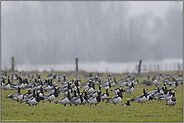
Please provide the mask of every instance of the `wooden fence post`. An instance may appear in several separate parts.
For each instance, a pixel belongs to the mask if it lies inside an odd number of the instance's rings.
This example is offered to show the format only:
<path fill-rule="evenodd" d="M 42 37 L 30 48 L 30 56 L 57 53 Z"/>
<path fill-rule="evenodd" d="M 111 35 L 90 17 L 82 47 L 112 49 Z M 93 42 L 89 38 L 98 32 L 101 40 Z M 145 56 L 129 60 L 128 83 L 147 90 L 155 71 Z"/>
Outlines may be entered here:
<path fill-rule="evenodd" d="M 12 57 L 12 64 L 11 71 L 14 72 L 14 57 Z"/>
<path fill-rule="evenodd" d="M 141 71 L 141 68 L 142 60 L 139 60 L 138 73 L 138 75 Z"/>
<path fill-rule="evenodd" d="M 76 58 L 76 71 L 78 71 L 78 58 Z"/>

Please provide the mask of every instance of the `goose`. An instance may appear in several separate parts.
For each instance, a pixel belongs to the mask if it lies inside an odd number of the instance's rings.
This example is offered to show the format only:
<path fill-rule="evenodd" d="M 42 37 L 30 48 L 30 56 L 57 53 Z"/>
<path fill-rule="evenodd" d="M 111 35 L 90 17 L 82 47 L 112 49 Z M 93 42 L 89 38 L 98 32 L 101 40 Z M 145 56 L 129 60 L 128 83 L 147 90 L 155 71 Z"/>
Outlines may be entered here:
<path fill-rule="evenodd" d="M 127 103 L 124 103 L 120 105 L 122 106 L 131 106 L 130 103 L 130 98 L 128 98 L 127 101 Z"/>
<path fill-rule="evenodd" d="M 21 101 L 21 103 L 25 103 L 28 104 L 28 102 L 31 98 L 35 98 L 36 96 L 36 88 L 33 88 L 33 93 L 30 94 L 26 96 L 25 95 Z M 28 89 L 28 91 L 29 91 L 29 90 Z"/>
<path fill-rule="evenodd" d="M 139 103 L 148 101 L 150 99 L 148 95 L 146 94 L 146 90 L 149 90 L 145 88 L 143 90 L 143 95 L 138 96 L 133 98 L 132 100 L 131 98 L 131 102 L 133 102 L 134 101 Z"/>
<path fill-rule="evenodd" d="M 138 85 L 139 84 L 139 80 L 137 79 L 138 80 L 134 81 L 134 85 Z"/>
<path fill-rule="evenodd" d="M 27 93 L 24 93 L 23 95 L 23 99 L 27 97 L 32 94 L 30 90 L 32 89 L 30 88 L 29 88 Z"/>
<path fill-rule="evenodd" d="M 54 100 L 58 97 L 59 93 L 58 89 L 57 88 L 56 86 L 55 89 L 54 93 L 51 93 L 44 95 L 44 101 L 49 101 L 50 102 Z"/>
<path fill-rule="evenodd" d="M 109 81 L 111 81 L 111 78 L 109 76 L 107 79 L 103 80 L 103 81 L 102 85 L 105 86 L 105 85 L 109 85 Z"/>
<path fill-rule="evenodd" d="M 100 89 L 98 92 L 98 96 L 96 97 L 92 97 L 88 100 L 90 104 L 90 106 L 93 104 L 95 104 L 95 107 L 99 102 L 100 104 L 101 99 L 100 94 Z"/>
<path fill-rule="evenodd" d="M 36 97 L 33 97 L 29 99 L 28 103 L 31 107 L 31 104 L 33 106 L 37 106 L 37 105 L 40 101 L 41 99 L 39 95 L 39 92 L 41 91 L 37 91 Z"/>
<path fill-rule="evenodd" d="M 18 103 L 18 100 L 23 98 L 23 96 L 20 91 L 21 91 L 21 86 L 18 87 L 18 92 L 14 93 L 11 94 L 6 96 L 6 98 L 9 98 L 17 101 Z"/>
<path fill-rule="evenodd" d="M 111 79 L 108 83 L 108 85 L 105 85 L 101 87 L 106 89 L 109 88 L 107 89 L 111 88 Z"/>
<path fill-rule="evenodd" d="M 95 91 L 95 85 L 93 80 L 92 85 L 91 87 L 87 89 L 87 93 L 91 93 Z"/>
<path fill-rule="evenodd" d="M 131 93 L 130 94 L 130 96 L 132 91 L 133 93 L 134 89 L 134 82 L 133 80 L 131 86 L 128 87 L 123 90 L 123 92 Z"/>
<path fill-rule="evenodd" d="M 77 105 L 78 104 L 82 104 L 83 100 L 84 102 L 82 95 L 82 93 L 80 93 L 80 95 L 78 97 L 74 98 L 71 99 L 71 103 L 75 104 L 76 107 Z"/>
<path fill-rule="evenodd" d="M 116 77 L 114 77 L 114 81 L 112 82 L 111 83 L 111 87 L 115 86 L 117 84 Z"/>
<path fill-rule="evenodd" d="M 41 100 L 44 100 L 44 95 L 43 86 L 40 87 L 40 91 L 39 95 Z"/>
<path fill-rule="evenodd" d="M 120 88 L 116 88 L 112 90 L 111 91 L 111 92 L 116 93 L 116 92 L 120 91 L 121 87 L 123 90 L 123 85 L 121 85 Z"/>
<path fill-rule="evenodd" d="M 1 83 L 1 89 L 2 87 L 3 85 L 4 87 L 5 81 L 4 76 L 3 78 L 2 76 Z"/>
<path fill-rule="evenodd" d="M 75 89 L 73 94 L 71 94 L 72 99 L 73 98 L 78 96 L 77 91 L 76 93 L 77 89 Z"/>
<path fill-rule="evenodd" d="M 171 96 L 173 97 L 171 99 L 167 101 L 166 105 L 169 105 L 170 107 L 173 106 L 174 108 L 174 106 L 177 102 L 177 98 L 176 100 L 175 96 Z"/>
<path fill-rule="evenodd" d="M 66 104 L 70 104 L 71 107 L 71 98 L 70 94 L 71 90 L 68 90 L 68 92 L 67 96 L 63 97 L 60 99 L 56 101 L 55 100 L 55 104 L 59 104 L 58 103 L 65 105 L 63 106 L 66 106 Z"/>
<path fill-rule="evenodd" d="M 172 85 L 173 87 L 177 88 L 178 86 L 178 81 L 176 79 Z"/>
<path fill-rule="evenodd" d="M 13 89 L 10 81 L 10 78 L 8 78 L 8 83 L 6 83 L 3 85 L 3 89 L 8 90 L 12 90 Z"/>
<path fill-rule="evenodd" d="M 107 87 L 106 91 L 107 92 L 100 95 L 102 100 L 103 101 L 109 97 L 108 89 Z"/>
<path fill-rule="evenodd" d="M 117 92 L 117 94 L 111 98 L 107 99 L 107 102 L 105 103 L 111 103 L 116 105 L 117 103 L 121 102 L 121 101 L 123 97 L 122 93 L 120 92 L 121 91 Z"/>
<path fill-rule="evenodd" d="M 86 94 L 83 96 L 83 100 L 82 104 L 84 104 L 84 105 L 88 102 L 89 98 L 86 91 L 87 90 L 82 91 L 82 96 L 84 92 Z"/>
<path fill-rule="evenodd" d="M 170 91 L 169 90 L 167 94 L 163 94 L 158 97 L 158 98 L 166 101 L 170 100 L 174 95 L 175 97 L 175 90 L 171 90 L 173 88 L 170 88 Z"/>
<path fill-rule="evenodd" d="M 96 92 L 93 92 L 88 96 L 93 97 L 97 97 L 98 95 L 98 91 L 94 91 Z M 101 89 L 102 85 L 99 85 L 100 95 L 101 93 Z"/>
<path fill-rule="evenodd" d="M 148 75 L 148 78 L 144 78 L 143 81 L 143 82 L 139 83 L 147 86 L 148 86 L 152 85 L 152 81 L 151 83 L 150 78 L 151 75 Z"/>
<path fill-rule="evenodd" d="M 90 87 L 88 86 L 92 84 L 90 84 L 91 80 L 89 80 L 89 81 L 82 84 L 80 88 L 86 89 Z"/>

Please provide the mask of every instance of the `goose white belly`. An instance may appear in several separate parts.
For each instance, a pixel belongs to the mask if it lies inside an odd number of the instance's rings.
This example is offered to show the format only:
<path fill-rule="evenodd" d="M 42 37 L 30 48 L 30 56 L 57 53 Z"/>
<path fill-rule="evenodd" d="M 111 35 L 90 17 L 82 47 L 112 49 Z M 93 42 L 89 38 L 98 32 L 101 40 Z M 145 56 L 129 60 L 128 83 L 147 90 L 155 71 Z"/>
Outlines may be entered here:
<path fill-rule="evenodd" d="M 53 101 L 55 98 L 54 94 L 53 94 L 47 98 L 49 101 Z"/>
<path fill-rule="evenodd" d="M 88 85 L 84 85 L 84 86 L 80 88 L 86 88 L 86 90 L 89 86 Z"/>
<path fill-rule="evenodd" d="M 129 93 L 134 91 L 134 90 L 133 86 L 132 88 L 131 88 L 126 92 Z"/>
<path fill-rule="evenodd" d="M 79 99 L 72 101 L 72 103 L 77 104 L 81 104 L 81 102 L 80 97 Z"/>
<path fill-rule="evenodd" d="M 108 97 L 106 94 L 102 96 L 101 95 L 101 99 L 107 99 Z"/>
<path fill-rule="evenodd" d="M 9 83 L 8 85 L 3 88 L 6 89 L 7 89 L 11 90 L 11 85 Z"/>
<path fill-rule="evenodd" d="M 66 97 L 64 98 L 60 98 L 63 99 L 58 102 L 61 104 L 70 104 L 72 102 Z"/>
<path fill-rule="evenodd" d="M 17 95 L 17 100 L 22 100 L 23 98 L 23 94 L 22 94 L 18 96 Z"/>
<path fill-rule="evenodd" d="M 177 103 L 177 99 L 176 101 L 172 101 L 171 99 L 166 103 L 169 105 L 175 105 Z"/>
<path fill-rule="evenodd" d="M 88 91 L 88 93 L 91 93 L 95 91 L 93 88 L 90 88 Z"/>
<path fill-rule="evenodd" d="M 87 102 L 83 97 L 83 101 L 82 104 L 85 104 Z"/>
<path fill-rule="evenodd" d="M 112 100 L 109 100 L 109 103 L 117 103 L 121 102 L 121 98 L 119 97 Z"/>
<path fill-rule="evenodd" d="M 34 97 L 33 99 L 29 100 L 28 103 L 34 105 L 38 104 L 38 103 Z"/>
<path fill-rule="evenodd" d="M 93 98 L 88 101 L 92 104 L 98 104 L 99 102 L 95 99 L 97 98 Z"/>
<path fill-rule="evenodd" d="M 148 101 L 149 97 L 148 95 L 147 98 L 144 96 L 143 97 L 138 99 L 137 102 L 144 102 Z"/>

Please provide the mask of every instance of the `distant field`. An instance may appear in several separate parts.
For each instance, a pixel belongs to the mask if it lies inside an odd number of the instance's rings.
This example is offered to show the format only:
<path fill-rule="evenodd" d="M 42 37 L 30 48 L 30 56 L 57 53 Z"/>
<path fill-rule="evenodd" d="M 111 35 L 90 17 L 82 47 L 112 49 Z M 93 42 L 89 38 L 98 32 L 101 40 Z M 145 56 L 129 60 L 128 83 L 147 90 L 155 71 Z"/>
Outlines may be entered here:
<path fill-rule="evenodd" d="M 180 84 L 177 88 L 176 91 L 177 104 L 173 107 L 165 106 L 166 102 L 162 100 L 161 102 L 157 100 L 153 103 L 152 101 L 145 102 L 144 104 L 139 104 L 135 102 L 132 102 L 130 107 L 120 106 L 122 103 L 126 102 L 128 98 L 132 98 L 139 95 L 143 93 L 142 90 L 143 88 L 147 88 L 149 92 L 156 88 L 154 85 L 150 86 L 145 86 L 140 84 L 135 86 L 135 90 L 133 91 L 131 97 L 128 93 L 123 93 L 123 98 L 121 102 L 117 105 L 111 104 L 105 104 L 106 101 L 102 101 L 96 106 L 92 105 L 91 108 L 89 104 L 83 105 L 77 105 L 79 106 L 71 105 L 73 106 L 67 105 L 65 108 L 63 105 L 46 102 L 42 103 L 41 101 L 37 106 L 34 107 L 24 104 L 17 103 L 17 102 L 6 98 L 5 96 L 12 93 L 17 92 L 17 90 L 1 90 L 1 121 L 4 122 L 183 122 L 183 85 Z M 141 82 L 146 77 L 138 77 L 134 78 L 137 79 Z M 117 81 L 123 77 L 127 75 L 117 75 Z M 46 73 L 41 73 L 42 77 L 45 79 L 48 73 L 44 72 Z M 107 79 L 107 74 L 102 75 L 102 80 Z M 81 77 L 83 83 L 87 81 L 85 77 Z M 78 78 L 79 77 L 68 76 L 68 79 Z M 22 93 L 26 93 L 28 89 L 23 89 L 25 90 L 21 90 Z M 56 100 L 60 99 L 60 98 L 64 96 L 60 94 Z M 114 93 L 110 92 L 110 97 L 114 96 Z M 119 85 L 114 86 L 116 87 L 112 87 L 112 89 L 119 87 Z M 102 89 L 102 93 L 104 93 L 106 89 Z M 98 89 L 98 85 L 96 85 L 96 90 Z M 54 80 L 55 82 L 58 80 Z"/>

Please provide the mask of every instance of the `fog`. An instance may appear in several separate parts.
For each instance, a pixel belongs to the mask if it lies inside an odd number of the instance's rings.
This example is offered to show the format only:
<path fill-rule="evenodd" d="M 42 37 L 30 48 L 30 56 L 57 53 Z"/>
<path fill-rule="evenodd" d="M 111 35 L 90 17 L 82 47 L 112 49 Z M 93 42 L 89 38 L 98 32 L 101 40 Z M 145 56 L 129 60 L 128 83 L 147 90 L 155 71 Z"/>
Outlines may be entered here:
<path fill-rule="evenodd" d="M 83 2 L 85 1 L 77 2 L 71 1 L 63 2 L 65 1 L 45 2 L 23 2 L 3 1 L 1 4 L 1 59 L 3 65 L 11 64 L 11 57 L 14 56 L 16 64 L 26 64 L 37 65 L 52 64 L 73 63 L 76 57 L 81 62 L 97 62 L 104 61 L 112 63 L 115 62 L 133 62 L 141 60 L 145 61 L 150 60 L 152 61 L 159 60 L 166 58 L 182 58 L 182 50 L 183 46 L 182 42 L 183 30 L 182 31 L 183 23 L 183 9 L 177 6 L 182 4 L 182 2 L 178 2 L 172 6 L 168 7 L 162 18 L 150 12 L 145 12 L 136 16 L 129 16 L 130 12 L 130 3 L 123 1 L 99 1 Z"/>

